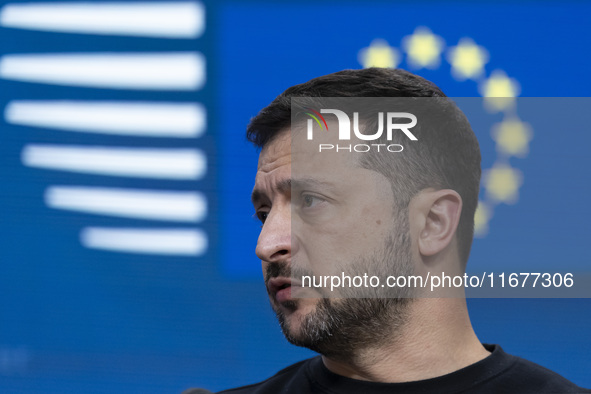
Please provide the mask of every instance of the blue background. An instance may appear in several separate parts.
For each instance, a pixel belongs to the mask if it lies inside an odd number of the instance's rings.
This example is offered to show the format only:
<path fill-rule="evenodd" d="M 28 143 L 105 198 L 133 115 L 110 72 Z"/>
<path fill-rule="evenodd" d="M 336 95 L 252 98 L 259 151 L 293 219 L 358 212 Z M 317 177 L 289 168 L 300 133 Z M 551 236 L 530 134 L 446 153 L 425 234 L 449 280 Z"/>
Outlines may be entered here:
<path fill-rule="evenodd" d="M 180 146 L 186 142 L 74 134 L 0 124 L 0 343 L 0 391 L 10 393 L 118 392 L 175 393 L 192 386 L 217 390 L 258 381 L 313 353 L 287 344 L 270 309 L 254 250 L 259 227 L 252 217 L 249 196 L 256 170 L 257 151 L 246 142 L 243 134 L 248 120 L 286 88 L 317 76 L 347 68 L 360 68 L 356 53 L 379 37 L 399 48 L 402 37 L 412 34 L 417 26 L 426 26 L 452 46 L 462 37 L 470 37 L 490 53 L 485 75 L 500 68 L 521 84 L 521 97 L 585 97 L 591 90 L 588 17 L 591 5 L 581 2 L 470 3 L 466 2 L 235 2 L 206 2 L 207 28 L 203 37 L 193 40 L 110 37 L 0 29 L 0 54 L 64 51 L 199 50 L 207 57 L 207 84 L 200 92 L 134 92 L 52 86 L 0 80 L 0 106 L 14 99 L 99 99 L 199 101 L 208 107 L 207 135 L 195 144 L 208 151 L 208 177 L 198 182 L 126 180 L 25 168 L 20 161 L 21 148 L 28 142 L 76 143 L 109 145 Z M 528 157 L 510 161 L 525 174 L 518 204 L 497 206 L 487 237 L 475 240 L 470 266 L 510 270 L 513 266 L 540 267 L 588 267 L 589 163 L 590 134 L 581 129 L 535 132 Z M 209 210 L 207 220 L 201 225 L 211 238 L 207 254 L 197 258 L 130 255 L 84 249 L 77 240 L 82 224 L 131 225 L 133 221 L 49 210 L 43 203 L 43 192 L 49 184 L 80 184 L 201 190 L 208 194 Z M 591 324 L 591 299 L 470 299 L 469 307 L 474 328 L 482 342 L 501 344 L 505 350 L 549 367 L 580 385 L 591 387 Z M 450 97 L 479 96 L 474 81 L 456 82 L 450 75 L 450 66 L 445 60 L 437 70 L 415 70 L 419 74 L 437 83 Z M 490 167 L 495 159 L 494 144 L 487 131 L 477 132 L 483 150 L 483 167 Z"/>

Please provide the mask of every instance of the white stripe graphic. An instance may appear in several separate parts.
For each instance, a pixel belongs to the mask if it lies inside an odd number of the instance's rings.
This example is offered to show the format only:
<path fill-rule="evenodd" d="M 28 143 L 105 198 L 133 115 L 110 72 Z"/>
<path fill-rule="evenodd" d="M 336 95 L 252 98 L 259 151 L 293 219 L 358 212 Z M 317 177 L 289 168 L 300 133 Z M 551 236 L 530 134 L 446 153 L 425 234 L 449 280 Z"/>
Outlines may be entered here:
<path fill-rule="evenodd" d="M 176 229 L 148 229 L 126 228 L 104 228 L 90 227 L 82 230 L 80 236 L 81 244 L 87 248 L 121 252 L 144 254 L 171 255 L 194 256 L 202 255 L 206 252 L 208 244 L 207 235 L 202 231 L 198 230 Z"/>
<path fill-rule="evenodd" d="M 149 137 L 166 137 L 187 138 L 198 137 L 202 135 L 206 128 L 206 112 L 204 107 L 199 104 L 133 102 L 103 101 L 35 101 L 22 100 L 10 102 L 6 107 L 4 114 L 6 122 L 11 124 L 73 131 Z"/>
<path fill-rule="evenodd" d="M 51 186 L 45 192 L 45 203 L 51 208 L 103 215 L 141 219 L 189 222 L 198 222 L 205 218 L 207 211 L 207 205 L 205 197 L 201 193 L 193 192 L 176 192 L 164 191 L 73 186 Z"/>
<path fill-rule="evenodd" d="M 203 34 L 205 26 L 205 12 L 202 4 L 194 2 L 143 2 L 75 3 L 40 3 L 8 4 L 4 6 L 0 12 L 0 25 L 7 27 L 47 31 L 94 34 L 139 36 L 169 38 L 196 38 Z"/>
<path fill-rule="evenodd" d="M 205 61 L 202 54 L 194 52 L 184 53 L 87 53 L 65 54 L 13 54 L 3 56 L 0 60 L 0 77 L 11 80 L 84 87 L 143 90 L 198 90 L 205 84 Z"/>
<path fill-rule="evenodd" d="M 24 165 L 32 167 L 83 173 L 117 176 L 183 180 L 196 180 L 202 178 L 206 172 L 206 158 L 202 151 L 190 149 L 160 149 L 104 147 L 71 146 L 49 145 L 37 145 L 33 144 L 25 146 L 21 155 L 21 159 Z"/>

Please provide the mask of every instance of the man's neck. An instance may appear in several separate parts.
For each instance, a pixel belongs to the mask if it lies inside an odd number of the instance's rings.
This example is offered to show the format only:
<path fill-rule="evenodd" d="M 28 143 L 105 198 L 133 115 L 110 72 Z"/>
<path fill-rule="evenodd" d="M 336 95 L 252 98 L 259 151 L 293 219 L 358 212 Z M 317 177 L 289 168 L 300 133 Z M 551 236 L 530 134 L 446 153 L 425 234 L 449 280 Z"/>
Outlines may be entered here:
<path fill-rule="evenodd" d="M 414 381 L 438 377 L 458 370 L 481 360 L 490 354 L 481 344 L 474 332 L 469 319 L 465 299 L 459 298 L 427 298 L 414 300 L 409 307 L 409 320 L 400 328 L 401 332 L 393 333 L 391 338 L 385 338 L 379 346 L 365 349 L 360 349 L 346 362 L 323 357 L 324 365 L 334 373 L 354 379 L 390 383 Z"/>

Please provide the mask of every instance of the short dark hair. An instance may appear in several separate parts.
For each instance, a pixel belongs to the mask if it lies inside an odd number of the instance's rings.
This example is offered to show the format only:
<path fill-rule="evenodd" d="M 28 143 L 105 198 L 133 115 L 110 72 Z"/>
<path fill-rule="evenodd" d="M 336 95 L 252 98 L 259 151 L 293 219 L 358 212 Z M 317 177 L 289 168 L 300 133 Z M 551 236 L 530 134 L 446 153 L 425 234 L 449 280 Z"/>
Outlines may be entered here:
<path fill-rule="evenodd" d="M 458 192 L 462 199 L 463 205 L 460 221 L 457 229 L 459 256 L 464 265 L 468 260 L 474 232 L 474 216 L 477 205 L 481 172 L 479 144 L 464 113 L 433 83 L 421 77 L 400 69 L 369 68 L 358 70 L 345 70 L 316 78 L 304 83 L 290 87 L 277 97 L 251 120 L 247 128 L 247 139 L 261 149 L 278 135 L 291 126 L 291 97 L 317 98 L 322 97 L 430 97 L 435 99 L 426 101 L 435 105 L 424 106 L 425 101 L 420 102 L 419 111 L 423 112 L 427 121 L 417 125 L 413 130 L 420 130 L 421 144 L 413 144 L 404 150 L 404 160 L 389 159 L 393 155 L 366 155 L 359 161 L 362 167 L 379 172 L 390 179 L 398 208 L 407 208 L 410 201 L 419 191 L 431 187 L 439 189 L 449 188 Z"/>

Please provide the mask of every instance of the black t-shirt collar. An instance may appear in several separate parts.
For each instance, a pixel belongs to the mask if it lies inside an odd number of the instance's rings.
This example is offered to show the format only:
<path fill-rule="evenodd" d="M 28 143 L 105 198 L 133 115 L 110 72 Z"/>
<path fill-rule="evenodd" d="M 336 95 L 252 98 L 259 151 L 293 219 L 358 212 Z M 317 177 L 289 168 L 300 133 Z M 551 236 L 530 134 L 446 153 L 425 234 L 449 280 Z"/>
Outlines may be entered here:
<path fill-rule="evenodd" d="M 425 380 L 400 383 L 380 383 L 363 381 L 349 378 L 336 374 L 327 369 L 320 356 L 312 360 L 308 365 L 307 373 L 313 384 L 327 393 L 347 394 L 371 392 L 377 394 L 386 393 L 390 394 L 395 393 L 403 394 L 408 393 L 436 394 L 445 393 L 459 393 L 501 373 L 512 365 L 516 359 L 503 351 L 500 346 L 484 344 L 483 346 L 492 353 L 482 360 L 452 373 L 438 377 Z"/>

